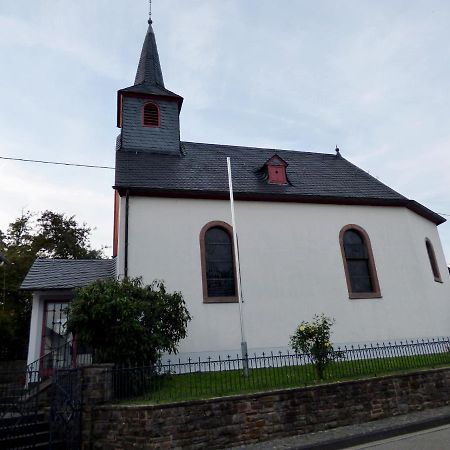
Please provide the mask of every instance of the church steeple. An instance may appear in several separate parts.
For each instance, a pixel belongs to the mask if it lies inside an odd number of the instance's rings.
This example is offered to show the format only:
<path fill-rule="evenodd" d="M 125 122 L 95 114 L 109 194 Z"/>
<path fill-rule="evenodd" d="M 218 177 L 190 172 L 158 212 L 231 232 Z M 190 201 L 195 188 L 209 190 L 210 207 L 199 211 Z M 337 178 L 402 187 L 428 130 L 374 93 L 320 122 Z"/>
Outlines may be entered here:
<path fill-rule="evenodd" d="M 157 47 L 155 34 L 152 26 L 153 20 L 149 19 L 148 24 L 148 28 L 143 45 L 136 74 L 134 85 L 123 89 L 118 92 L 129 92 L 159 95 L 171 97 L 177 100 L 180 110 L 183 101 L 182 97 L 165 88 L 159 56 Z"/>
<path fill-rule="evenodd" d="M 134 84 L 136 85 L 147 84 L 145 85 L 164 87 L 164 83 L 155 36 L 152 26 L 152 22 L 151 18 L 148 22 L 149 24 L 146 36 L 144 41 Z"/>
<path fill-rule="evenodd" d="M 179 115 L 182 106 L 183 98 L 165 88 L 152 20 L 148 20 L 148 28 L 143 45 L 135 79 L 134 85 L 118 91 L 118 125 L 122 130 L 117 149 L 122 150 L 153 152 L 171 154 L 180 154 L 180 138 Z"/>

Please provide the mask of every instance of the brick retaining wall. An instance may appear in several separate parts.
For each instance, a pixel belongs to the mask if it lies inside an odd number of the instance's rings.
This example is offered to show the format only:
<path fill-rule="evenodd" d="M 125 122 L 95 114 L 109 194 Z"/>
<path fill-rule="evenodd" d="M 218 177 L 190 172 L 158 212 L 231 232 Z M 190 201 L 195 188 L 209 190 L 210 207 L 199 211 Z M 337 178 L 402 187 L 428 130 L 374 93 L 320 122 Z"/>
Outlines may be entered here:
<path fill-rule="evenodd" d="M 263 393 L 165 405 L 141 406 L 108 405 L 94 406 L 86 417 L 85 430 L 90 430 L 89 437 L 85 434 L 85 448 L 109 450 L 128 449 L 196 449 L 203 448 L 214 449 L 229 448 L 233 446 L 322 430 L 340 426 L 364 422 L 424 409 L 450 405 L 450 368 L 422 371 L 401 375 L 338 383 Z"/>

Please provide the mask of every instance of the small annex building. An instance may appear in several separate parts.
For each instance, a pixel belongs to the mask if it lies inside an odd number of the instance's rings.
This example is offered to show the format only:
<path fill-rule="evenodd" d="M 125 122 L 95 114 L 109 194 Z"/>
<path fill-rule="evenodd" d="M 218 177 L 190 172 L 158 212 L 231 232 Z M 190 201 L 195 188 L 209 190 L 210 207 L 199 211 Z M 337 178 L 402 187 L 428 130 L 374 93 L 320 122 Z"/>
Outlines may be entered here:
<path fill-rule="evenodd" d="M 21 289 L 33 292 L 32 309 L 32 317 L 30 327 L 30 335 L 28 353 L 28 364 L 53 351 L 61 348 L 66 341 L 67 335 L 65 327 L 66 321 L 66 310 L 67 306 L 73 298 L 74 289 L 82 287 L 100 279 L 114 278 L 116 274 L 115 259 L 95 260 L 49 259 L 37 258 L 22 283 Z M 44 364 L 52 365 L 53 361 L 44 360 Z M 64 359 L 55 354 L 54 359 Z"/>
<path fill-rule="evenodd" d="M 47 323 L 53 293 L 69 293 L 75 284 L 108 276 L 141 277 L 149 284 L 155 279 L 163 279 L 169 290 L 182 291 L 192 317 L 187 338 L 181 342 L 180 353 L 213 354 L 239 351 L 241 339 L 226 160 L 231 156 L 237 224 L 246 336 L 250 352 L 285 347 L 299 322 L 321 312 L 336 319 L 334 342 L 348 343 L 449 335 L 450 329 L 450 280 L 437 228 L 445 219 L 424 206 L 396 192 L 347 160 L 337 151 L 333 154 L 188 142 L 180 140 L 180 116 L 183 98 L 165 88 L 154 32 L 150 21 L 143 46 L 134 84 L 118 91 L 117 125 L 122 130 L 117 138 L 113 256 L 115 261 L 84 262 L 36 261 L 22 287 L 35 291 L 29 351 L 36 357 L 42 337 L 39 330 Z M 78 276 L 78 272 L 87 268 L 84 264 L 93 264 L 88 276 Z M 56 283 L 49 272 L 61 273 Z"/>

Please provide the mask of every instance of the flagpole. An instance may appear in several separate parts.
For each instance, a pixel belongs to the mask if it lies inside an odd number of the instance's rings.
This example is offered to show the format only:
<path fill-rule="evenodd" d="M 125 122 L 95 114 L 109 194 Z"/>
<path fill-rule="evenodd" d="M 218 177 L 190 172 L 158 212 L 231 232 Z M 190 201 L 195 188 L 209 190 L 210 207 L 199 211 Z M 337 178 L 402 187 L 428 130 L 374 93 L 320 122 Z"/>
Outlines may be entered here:
<path fill-rule="evenodd" d="M 241 283 L 241 279 L 239 255 L 239 250 L 238 246 L 236 222 L 235 218 L 234 199 L 231 169 L 231 161 L 230 157 L 227 157 L 227 163 L 229 187 L 230 199 L 231 217 L 232 221 L 233 239 L 237 286 L 237 290 L 239 307 L 241 338 L 241 349 L 244 372 L 244 376 L 248 376 L 249 372 L 248 367 L 248 352 L 247 343 L 245 339 L 244 321 L 243 314 L 243 305 Z"/>

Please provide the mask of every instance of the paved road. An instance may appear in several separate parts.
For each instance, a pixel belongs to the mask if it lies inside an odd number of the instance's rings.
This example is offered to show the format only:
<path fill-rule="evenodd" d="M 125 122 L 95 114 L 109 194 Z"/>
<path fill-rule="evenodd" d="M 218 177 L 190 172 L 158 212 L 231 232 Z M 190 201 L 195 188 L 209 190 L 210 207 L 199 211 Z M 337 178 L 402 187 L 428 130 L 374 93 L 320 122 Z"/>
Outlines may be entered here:
<path fill-rule="evenodd" d="M 233 447 L 233 450 L 326 450 L 344 449 L 351 450 L 362 449 L 385 450 L 450 450 L 450 405 L 444 407 L 419 411 L 370 422 L 346 426 L 321 432 L 290 437 L 243 446 Z"/>
<path fill-rule="evenodd" d="M 439 427 L 399 436 L 358 446 L 350 447 L 346 450 L 368 449 L 385 450 L 445 450 L 450 449 L 450 425 Z"/>

